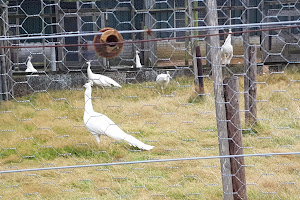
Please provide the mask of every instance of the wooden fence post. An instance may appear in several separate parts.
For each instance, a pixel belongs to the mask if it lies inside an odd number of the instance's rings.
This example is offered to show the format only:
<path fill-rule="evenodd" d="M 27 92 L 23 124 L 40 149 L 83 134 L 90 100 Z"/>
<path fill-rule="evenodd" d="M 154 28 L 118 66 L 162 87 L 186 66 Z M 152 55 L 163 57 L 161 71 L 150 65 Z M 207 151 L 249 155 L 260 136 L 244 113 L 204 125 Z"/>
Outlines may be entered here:
<path fill-rule="evenodd" d="M 189 58 L 190 56 L 188 52 L 189 51 L 185 51 L 185 65 L 188 66 L 189 66 Z M 185 38 L 185 49 L 188 49 L 189 45 L 189 38 Z M 189 19 L 187 15 L 185 15 L 185 26 L 188 26 L 189 24 Z M 188 7 L 188 0 L 184 0 L 185 2 L 185 7 Z M 187 30 L 185 33 L 185 36 L 189 36 L 189 32 Z"/>
<path fill-rule="evenodd" d="M 5 91 L 5 84 L 6 84 L 4 80 L 5 78 L 5 77 L 1 75 L 4 74 L 5 61 L 4 56 L 4 51 L 2 47 L 0 50 L 1 57 L 0 60 L 0 75 L 1 73 L 0 78 L 0 103 L 3 100 L 5 100 L 5 96 L 1 94 L 6 94 L 4 93 L 8 91 Z M 0 34 L 3 34 L 4 32 L 4 24 L 1 19 L 0 22 Z M 2 16 L 3 12 L 2 3 L 0 3 L 0 13 Z M 0 41 L 0 45 L 3 46 L 3 41 Z"/>
<path fill-rule="evenodd" d="M 196 53 L 197 61 L 198 81 L 197 80 L 198 85 L 195 85 L 197 93 L 200 94 L 204 94 L 204 89 L 203 72 L 203 68 L 201 60 L 201 55 L 200 46 L 196 46 Z"/>
<path fill-rule="evenodd" d="M 239 86 L 238 77 L 232 76 L 224 79 L 224 93 L 226 104 L 226 112 L 227 126 L 229 142 L 229 149 L 230 155 L 243 155 L 242 140 L 242 134 L 240 113 L 239 102 Z M 238 157 L 236 158 L 231 158 L 230 161 L 231 165 L 232 181 L 232 185 L 233 189 L 234 199 L 240 199 L 247 200 L 246 180 L 244 162 L 244 157 Z"/>
<path fill-rule="evenodd" d="M 245 107 L 246 112 L 245 115 L 245 119 L 246 125 L 253 125 L 253 124 L 256 120 L 257 114 L 256 101 L 257 87 L 256 83 L 257 71 L 257 51 L 255 46 L 249 46 L 247 50 L 249 66 L 245 74 L 244 81 L 246 83 L 247 87 L 244 88 L 245 96 L 246 98 L 246 95 L 248 99 L 247 102 L 247 108 L 245 104 Z"/>
<path fill-rule="evenodd" d="M 249 122 L 251 125 L 256 121 L 257 115 L 256 96 L 257 98 L 257 86 L 256 82 L 257 76 L 257 48 L 254 46 L 250 46 L 249 49 L 249 54 L 250 68 L 249 73 L 250 81 L 249 86 L 250 84 L 249 91 L 249 107 L 251 115 L 250 114 Z"/>
<path fill-rule="evenodd" d="M 226 117 L 225 103 L 223 91 L 223 85 L 222 68 L 220 64 L 221 57 L 220 54 L 220 48 L 218 30 L 209 30 L 207 34 L 217 34 L 213 36 L 209 36 L 208 44 L 211 48 L 211 55 L 212 73 L 214 85 L 215 104 L 216 110 L 216 115 L 217 125 L 219 144 L 219 152 L 220 156 L 229 155 L 229 149 L 227 128 Z M 232 179 L 231 175 L 231 171 L 230 158 L 222 158 L 220 159 L 222 178 L 223 192 L 223 196 L 224 200 L 229 200 L 233 199 Z M 206 0 L 206 10 L 207 16 L 206 18 L 207 26 L 217 26 L 218 22 L 217 5 L 216 0 Z"/>
<path fill-rule="evenodd" d="M 255 47 L 250 45 L 250 34 L 248 33 L 243 33 L 244 58 L 244 69 L 245 73 L 244 80 L 244 91 L 245 113 L 245 122 L 246 126 L 251 125 L 255 122 L 257 114 L 256 107 L 256 80 L 257 68 L 256 49 Z M 244 9 L 244 13 L 242 17 L 242 22 L 248 24 L 249 22 L 250 17 L 249 10 Z M 243 3 L 247 6 L 249 6 L 249 0 L 243 0 Z M 247 27 L 243 29 L 246 31 L 249 29 Z"/>
<path fill-rule="evenodd" d="M 106 21 L 107 14 L 105 13 L 103 13 L 100 18 L 101 28 L 102 29 L 106 27 L 107 19 Z M 107 58 L 103 57 L 102 58 L 102 63 L 104 67 L 104 68 L 108 67 L 108 62 Z"/>
<path fill-rule="evenodd" d="M 0 87 L 1 85 L 1 90 L 0 101 L 2 100 L 6 100 L 6 101 L 10 99 L 9 92 L 11 90 L 12 86 L 12 80 L 8 76 L 12 77 L 12 70 L 10 70 L 11 65 L 10 64 L 5 56 L 5 55 L 9 57 L 10 60 L 10 50 L 5 48 L 1 48 L 0 51 L 0 71 L 1 77 L 0 81 L 1 81 Z M 4 4 L 1 0 L 0 7 L 0 13 L 3 17 L 0 21 L 0 34 L 3 36 L 7 36 L 8 32 L 8 26 L 7 28 L 8 18 L 8 10 L 6 4 Z M 0 41 L 0 46 L 8 46 L 7 41 Z"/>
<path fill-rule="evenodd" d="M 62 27 L 64 27 L 64 20 L 60 20 L 63 19 L 62 16 L 61 12 L 58 7 L 59 6 L 55 6 L 54 9 L 55 9 L 56 27 L 56 33 L 58 33 L 63 32 Z M 58 71 L 66 71 L 65 66 L 64 68 L 62 64 L 63 62 L 64 52 L 62 47 L 57 47 L 57 57 L 59 62 L 57 62 Z M 60 44 L 64 44 L 64 38 L 57 38 L 56 41 Z"/>
<path fill-rule="evenodd" d="M 244 95 L 245 119 L 246 125 L 247 123 L 249 112 L 249 92 L 248 94 L 249 88 L 249 78 L 247 75 L 248 72 L 250 67 L 249 58 L 249 51 L 248 51 L 250 39 L 250 34 L 246 32 L 242 34 L 243 41 L 244 55 L 244 74 L 245 72 L 244 79 Z M 241 17 L 244 24 L 248 24 L 249 22 L 249 11 L 245 8 L 244 7 L 243 12 L 244 13 Z M 249 0 L 242 0 L 245 5 L 249 5 Z M 247 31 L 249 29 L 246 27 L 244 27 L 243 31 Z"/>
<path fill-rule="evenodd" d="M 156 42 L 149 41 L 144 44 L 145 49 L 144 50 L 144 67 L 152 67 L 155 62 L 155 59 L 154 54 L 156 54 Z M 149 15 L 152 15 L 152 13 L 147 13 L 149 14 L 145 14 L 145 28 L 150 29 L 154 28 L 152 27 L 154 23 L 153 18 Z M 149 0 L 145 1 L 145 7 L 146 9 L 150 9 L 151 7 L 155 2 L 154 0 Z M 144 39 L 149 40 L 151 40 L 153 37 L 156 38 L 156 33 L 151 33 L 151 35 L 145 33 L 144 31 Z"/>
<path fill-rule="evenodd" d="M 198 88 L 199 90 L 198 73 L 197 63 L 196 54 L 196 43 L 195 38 L 191 38 L 191 44 L 192 62 L 193 66 L 194 78 L 195 89 L 197 93 L 199 93 Z M 188 0 L 188 13 L 190 17 L 190 23 L 191 27 L 194 27 L 194 19 L 193 6 L 193 2 L 192 0 Z M 195 32 L 193 31 L 191 31 L 190 35 L 193 36 L 195 36 Z"/>

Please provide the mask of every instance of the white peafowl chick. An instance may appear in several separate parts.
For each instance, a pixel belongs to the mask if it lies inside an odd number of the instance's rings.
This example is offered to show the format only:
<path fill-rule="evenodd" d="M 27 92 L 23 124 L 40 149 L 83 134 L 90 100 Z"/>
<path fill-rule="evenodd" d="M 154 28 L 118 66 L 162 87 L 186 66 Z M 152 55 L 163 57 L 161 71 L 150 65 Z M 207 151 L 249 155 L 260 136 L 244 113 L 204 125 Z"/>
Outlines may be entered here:
<path fill-rule="evenodd" d="M 167 71 L 167 74 L 160 74 L 156 77 L 156 81 L 161 88 L 163 92 L 164 89 L 168 84 L 170 80 L 171 77 L 170 76 L 169 71 Z"/>
<path fill-rule="evenodd" d="M 106 87 L 117 87 L 121 88 L 122 86 L 112 79 L 106 76 L 98 74 L 93 73 L 91 70 L 91 63 L 89 60 L 87 63 L 88 67 L 87 68 L 87 72 L 89 80 L 93 81 L 93 84 L 99 86 L 103 88 Z"/>
<path fill-rule="evenodd" d="M 221 48 L 221 62 L 222 60 L 221 64 L 225 65 L 230 64 L 230 62 L 233 56 L 233 47 L 231 43 L 231 33 L 232 33 L 231 29 L 229 29 L 229 33 L 224 43 Z"/>
<path fill-rule="evenodd" d="M 95 137 L 96 141 L 100 144 L 100 137 L 101 135 L 105 135 L 110 137 L 116 140 L 124 140 L 129 143 L 130 146 L 138 147 L 139 149 L 146 150 L 150 150 L 154 148 L 154 146 L 149 145 L 145 144 L 134 137 L 130 135 L 127 134 L 118 127 L 113 121 L 103 114 L 96 112 L 93 109 L 91 93 L 92 95 L 92 87 L 93 83 L 94 82 L 90 81 L 84 85 L 85 91 L 85 109 L 83 119 L 86 127 L 91 134 Z"/>
<path fill-rule="evenodd" d="M 30 54 L 28 57 L 27 66 L 27 67 L 25 71 L 26 72 L 37 72 L 37 71 L 33 66 L 31 61 L 32 57 Z"/>
<path fill-rule="evenodd" d="M 142 68 L 142 67 L 139 55 L 140 52 L 136 50 L 136 68 Z"/>

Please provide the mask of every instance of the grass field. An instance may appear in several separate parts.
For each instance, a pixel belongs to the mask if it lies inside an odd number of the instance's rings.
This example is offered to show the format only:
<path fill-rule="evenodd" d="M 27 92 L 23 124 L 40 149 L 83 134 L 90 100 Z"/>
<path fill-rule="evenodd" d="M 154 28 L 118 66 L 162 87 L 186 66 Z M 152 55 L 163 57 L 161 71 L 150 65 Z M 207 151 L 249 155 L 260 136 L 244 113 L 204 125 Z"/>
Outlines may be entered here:
<path fill-rule="evenodd" d="M 84 92 L 83 88 L 73 90 L 38 92 L 7 102 L 1 102 L 0 139 L 0 170 L 20 169 L 126 161 L 202 156 L 215 156 L 219 155 L 214 102 L 213 82 L 209 77 L 205 81 L 205 91 L 207 95 L 202 99 L 196 98 L 193 89 L 193 80 L 186 77 L 176 77 L 171 82 L 163 94 L 154 82 L 147 82 L 140 84 L 125 84 L 120 90 L 93 88 L 93 100 L 94 110 L 105 114 L 121 127 L 126 132 L 146 143 L 156 147 L 150 151 L 139 151 L 125 143 L 115 141 L 103 135 L 100 147 L 84 126 L 83 120 L 84 106 Z M 16 173 L 0 174 L 0 196 L 4 199 L 34 199 L 38 198 L 49 199 L 79 199 L 83 198 L 104 199 L 126 198 L 135 199 L 222 199 L 222 185 L 219 159 L 206 160 L 127 165 L 104 167 L 97 167 Z M 253 126 L 247 128 L 243 122 L 243 138 L 244 153 L 300 152 L 300 73 L 292 70 L 282 73 L 258 76 L 257 113 L 257 123 Z M 298 155 L 263 157 L 245 157 L 248 199 L 300 199 L 300 163 Z M 243 95 L 240 93 L 240 107 L 243 111 Z M 243 81 L 240 77 L 240 91 L 243 92 Z M 244 112 L 240 112 L 243 121 Z"/>

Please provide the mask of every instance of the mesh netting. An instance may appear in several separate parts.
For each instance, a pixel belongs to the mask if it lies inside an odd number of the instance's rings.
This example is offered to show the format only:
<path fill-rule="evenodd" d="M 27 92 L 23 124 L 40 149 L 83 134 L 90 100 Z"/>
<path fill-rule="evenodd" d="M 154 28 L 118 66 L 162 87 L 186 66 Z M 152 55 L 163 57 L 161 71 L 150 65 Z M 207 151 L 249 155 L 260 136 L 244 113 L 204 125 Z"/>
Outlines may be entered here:
<path fill-rule="evenodd" d="M 299 188 L 300 116 L 299 23 L 300 3 L 296 1 L 198 0 L 112 0 L 47 1 L 43 0 L 1 1 L 0 74 L 0 198 L 19 199 L 23 198 L 102 199 L 124 198 L 135 199 L 230 199 L 225 179 L 238 176 L 226 168 L 228 151 L 219 147 L 233 143 L 246 155 L 240 167 L 245 170 L 247 193 L 248 199 L 298 199 L 300 194 Z M 91 71 L 107 76 L 119 83 L 123 87 L 92 87 L 92 100 L 95 111 L 106 115 L 126 133 L 149 145 L 155 146 L 151 151 L 143 151 L 124 142 L 102 135 L 100 145 L 87 129 L 83 119 L 85 105 L 83 85 L 88 81 L 87 61 L 91 61 Z M 116 28 L 123 35 L 124 45 L 122 52 L 114 58 L 104 58 L 95 53 L 93 43 L 94 36 L 104 27 Z M 238 77 L 238 87 L 234 94 L 239 105 L 232 118 L 227 120 L 224 114 L 225 106 L 234 107 L 233 101 L 225 103 L 223 78 Z M 229 64 L 223 64 L 220 59 L 221 46 L 230 35 L 233 48 L 233 56 Z M 234 116 L 240 116 L 241 126 L 233 125 L 236 130 L 232 137 L 224 138 L 227 133 L 227 122 L 233 124 Z M 168 73 L 172 79 L 164 89 L 156 82 L 157 75 Z M 26 72 L 29 55 L 36 72 Z M 236 144 L 235 136 L 242 133 L 243 143 Z M 137 51 L 142 67 L 138 68 Z"/>

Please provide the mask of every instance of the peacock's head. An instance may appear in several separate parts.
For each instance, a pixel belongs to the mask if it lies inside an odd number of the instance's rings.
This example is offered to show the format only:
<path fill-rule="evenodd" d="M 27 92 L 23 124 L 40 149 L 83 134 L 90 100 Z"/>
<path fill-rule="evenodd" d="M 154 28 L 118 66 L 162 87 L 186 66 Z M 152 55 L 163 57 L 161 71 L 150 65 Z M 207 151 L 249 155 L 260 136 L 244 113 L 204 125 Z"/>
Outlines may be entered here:
<path fill-rule="evenodd" d="M 91 88 L 93 86 L 93 82 L 94 81 L 90 80 L 82 86 L 85 88 Z"/>
<path fill-rule="evenodd" d="M 171 78 L 169 71 L 166 72 L 168 76 L 169 77 Z"/>
<path fill-rule="evenodd" d="M 87 61 L 86 64 L 89 66 L 91 66 L 91 61 Z"/>

